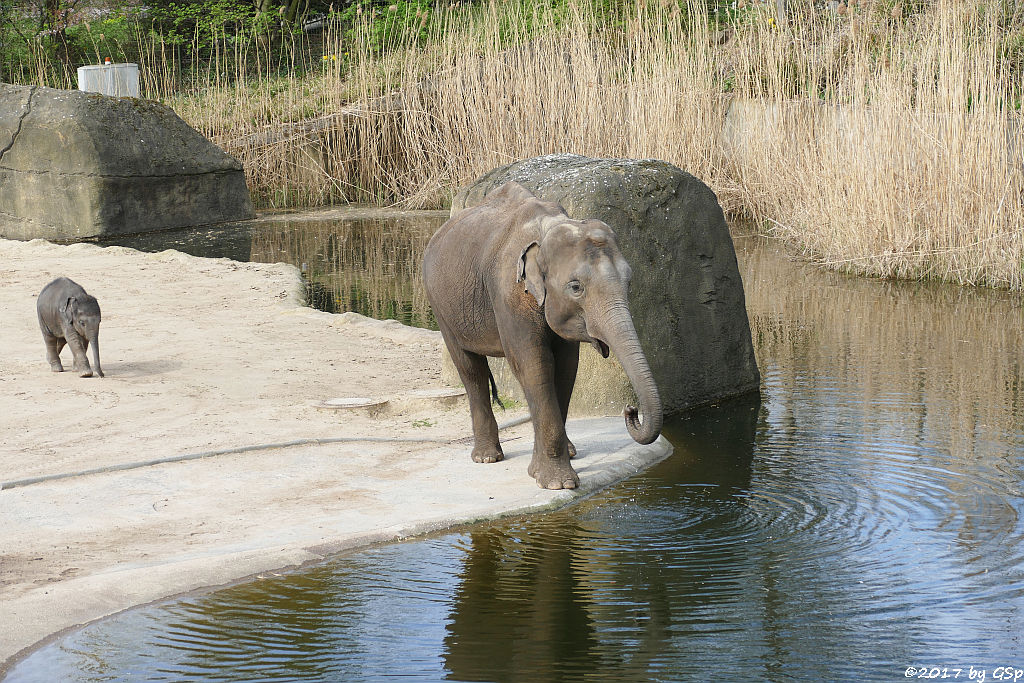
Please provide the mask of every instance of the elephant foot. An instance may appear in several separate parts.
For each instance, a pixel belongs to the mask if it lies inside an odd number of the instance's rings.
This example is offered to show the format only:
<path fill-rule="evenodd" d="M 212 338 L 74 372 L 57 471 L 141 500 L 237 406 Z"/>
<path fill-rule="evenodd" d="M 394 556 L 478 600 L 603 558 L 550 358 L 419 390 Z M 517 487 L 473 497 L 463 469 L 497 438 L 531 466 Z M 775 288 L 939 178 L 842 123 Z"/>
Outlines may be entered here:
<path fill-rule="evenodd" d="M 494 463 L 502 461 L 504 458 L 500 445 L 489 445 L 485 446 L 478 446 L 474 447 L 471 457 L 474 462 L 479 463 Z"/>
<path fill-rule="evenodd" d="M 579 477 L 569 463 L 567 458 L 554 458 L 543 455 L 534 454 L 533 458 L 528 468 L 528 474 L 533 477 L 541 488 L 556 490 L 561 489 L 573 489 L 579 486 Z"/>
<path fill-rule="evenodd" d="M 59 361 L 50 363 L 50 367 L 51 371 L 56 373 L 63 372 L 64 369 L 61 363 Z"/>

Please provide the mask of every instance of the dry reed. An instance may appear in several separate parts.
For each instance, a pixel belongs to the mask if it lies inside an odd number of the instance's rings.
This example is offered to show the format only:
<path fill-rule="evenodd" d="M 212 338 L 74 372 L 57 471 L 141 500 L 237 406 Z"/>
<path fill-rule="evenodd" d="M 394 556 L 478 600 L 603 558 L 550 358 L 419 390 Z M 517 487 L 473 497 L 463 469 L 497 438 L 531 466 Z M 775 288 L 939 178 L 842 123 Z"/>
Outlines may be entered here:
<path fill-rule="evenodd" d="M 998 56 L 1005 36 L 995 13 L 981 14 L 973 4 L 941 0 L 930 13 L 906 25 L 877 27 L 866 17 L 856 18 L 830 47 L 827 39 L 812 34 L 822 26 L 807 27 L 806 41 L 844 54 L 838 66 L 833 55 L 796 65 L 787 46 L 794 38 L 769 31 L 741 51 L 745 72 L 778 79 L 788 71 L 811 83 L 828 83 L 819 100 L 787 98 L 779 87 L 763 94 L 750 82 L 740 84 L 745 96 L 736 113 L 746 119 L 742 138 L 727 143 L 733 177 L 738 180 L 743 209 L 768 224 L 770 232 L 798 244 L 807 254 L 834 268 L 893 278 L 934 278 L 1021 290 L 1024 253 L 1024 170 L 1021 166 L 1021 113 L 1012 107 L 1009 72 Z"/>
<path fill-rule="evenodd" d="M 202 72 L 185 70 L 165 46 L 152 41 L 142 55 L 145 94 L 167 100 L 185 119 L 244 162 L 256 204 L 267 207 L 304 206 L 356 201 L 417 207 L 445 207 L 458 187 L 499 164 L 542 154 L 564 152 L 607 157 L 660 158 L 675 163 L 712 186 L 727 212 L 747 214 L 818 261 L 838 269 L 887 277 L 930 278 L 1024 290 L 1024 174 L 1020 161 L 1022 123 L 1007 48 L 1024 33 L 1012 4 L 936 0 L 925 12 L 896 20 L 871 0 L 850 3 L 844 16 L 818 10 L 794 11 L 782 28 L 776 23 L 771 3 L 754 3 L 723 32 L 704 20 L 706 4 L 638 1 L 609 16 L 584 0 L 568 0 L 557 8 L 513 1 L 435 10 L 425 43 L 416 25 L 386 54 L 332 25 L 325 36 L 323 63 L 302 65 L 306 78 L 270 77 L 271 53 L 227 39 Z"/>

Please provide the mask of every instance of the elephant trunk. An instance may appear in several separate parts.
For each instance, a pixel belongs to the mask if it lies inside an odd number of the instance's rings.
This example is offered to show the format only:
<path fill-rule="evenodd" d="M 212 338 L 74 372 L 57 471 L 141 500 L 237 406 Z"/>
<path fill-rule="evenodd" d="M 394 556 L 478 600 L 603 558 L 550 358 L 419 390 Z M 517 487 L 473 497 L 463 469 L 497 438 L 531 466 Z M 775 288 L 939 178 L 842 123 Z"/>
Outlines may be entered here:
<path fill-rule="evenodd" d="M 650 444 L 659 437 L 663 422 L 663 411 L 658 389 L 638 339 L 628 308 L 624 304 L 613 308 L 606 318 L 607 323 L 601 326 L 606 332 L 608 345 L 624 369 L 639 399 L 640 407 L 639 416 L 636 406 L 626 406 L 624 412 L 626 427 L 631 437 L 640 444 Z"/>
<path fill-rule="evenodd" d="M 98 330 L 90 334 L 89 344 L 92 350 L 94 371 L 97 377 L 104 377 L 100 362 L 100 358 L 98 338 Z"/>

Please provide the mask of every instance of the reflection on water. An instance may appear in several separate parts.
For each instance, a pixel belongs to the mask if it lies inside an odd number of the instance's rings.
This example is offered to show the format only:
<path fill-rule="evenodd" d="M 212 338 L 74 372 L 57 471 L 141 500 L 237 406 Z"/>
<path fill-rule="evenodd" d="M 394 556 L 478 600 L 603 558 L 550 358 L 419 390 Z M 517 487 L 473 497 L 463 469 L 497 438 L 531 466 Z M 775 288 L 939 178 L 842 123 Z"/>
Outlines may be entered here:
<path fill-rule="evenodd" d="M 723 575 L 736 565 L 735 543 L 723 539 L 736 496 L 749 487 L 755 433 L 760 414 L 758 401 L 747 399 L 671 421 L 665 430 L 679 451 L 674 457 L 646 474 L 578 507 L 546 517 L 484 525 L 460 537 L 465 553 L 451 605 L 441 654 L 449 680 L 638 680 L 660 670 L 672 681 L 685 672 L 664 664 L 688 650 L 677 638 L 685 632 L 688 638 L 729 628 L 728 618 L 706 599 L 719 586 L 729 587 Z"/>
<path fill-rule="evenodd" d="M 73 633 L 35 653 L 12 670 L 10 681 L 187 680 L 373 680 L 399 677 L 477 681 L 594 680 L 901 680 L 909 666 L 974 667 L 992 680 L 997 666 L 1024 668 L 1024 425 L 1021 306 L 1016 296 L 943 287 L 871 282 L 822 272 L 788 260 L 758 238 L 736 238 L 764 388 L 763 400 L 731 402 L 675 419 L 665 429 L 677 452 L 655 468 L 560 513 L 484 524 L 441 536 L 357 552 L 318 569 L 136 610 Z"/>
<path fill-rule="evenodd" d="M 242 223 L 129 235 L 116 235 L 99 241 L 103 246 L 120 245 L 151 252 L 172 249 L 198 256 L 267 263 L 282 262 L 298 266 L 307 282 L 308 305 L 333 313 L 353 311 L 379 319 L 395 319 L 405 324 L 437 330 L 422 284 L 420 255 L 430 237 L 447 217 L 447 213 L 435 211 L 399 212 L 381 217 L 356 210 L 331 220 L 298 216 L 290 218 L 275 216 Z"/>

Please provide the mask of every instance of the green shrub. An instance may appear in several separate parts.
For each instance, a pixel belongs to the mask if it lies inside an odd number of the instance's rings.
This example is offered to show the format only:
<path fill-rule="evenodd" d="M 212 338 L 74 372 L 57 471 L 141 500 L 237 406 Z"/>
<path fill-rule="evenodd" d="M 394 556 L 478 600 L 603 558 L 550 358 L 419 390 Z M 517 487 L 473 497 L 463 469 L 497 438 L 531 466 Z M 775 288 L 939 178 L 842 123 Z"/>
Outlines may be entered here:
<path fill-rule="evenodd" d="M 346 32 L 347 41 L 354 44 L 361 42 L 372 52 L 379 53 L 390 51 L 398 47 L 413 44 L 421 45 L 425 43 L 429 33 L 433 16 L 433 3 L 428 0 L 396 0 L 392 2 L 354 2 L 334 17 L 349 27 Z"/>

